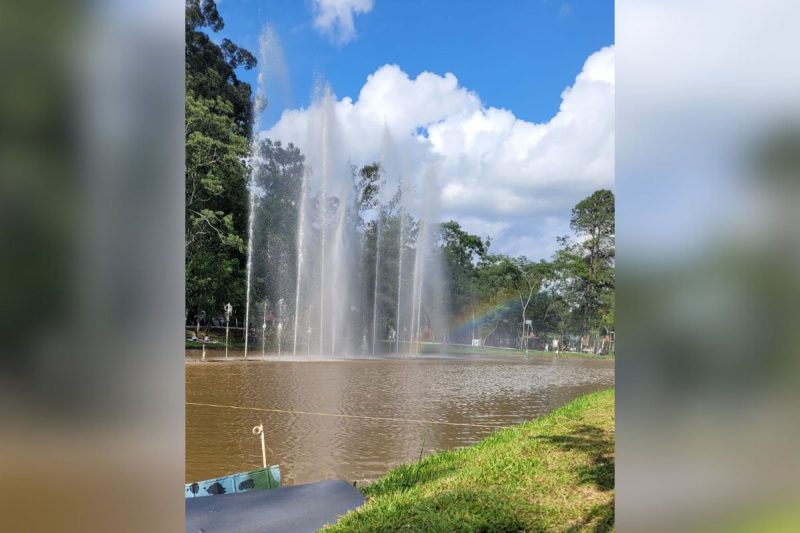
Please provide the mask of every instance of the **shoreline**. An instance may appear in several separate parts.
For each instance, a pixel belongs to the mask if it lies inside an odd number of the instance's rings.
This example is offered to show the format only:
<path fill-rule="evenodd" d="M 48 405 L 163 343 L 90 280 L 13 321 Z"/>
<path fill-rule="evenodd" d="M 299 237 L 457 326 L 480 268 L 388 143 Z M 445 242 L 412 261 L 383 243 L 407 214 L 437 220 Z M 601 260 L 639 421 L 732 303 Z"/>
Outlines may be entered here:
<path fill-rule="evenodd" d="M 262 356 L 260 350 L 253 351 L 247 360 L 242 357 L 243 345 L 229 345 L 230 356 L 227 362 L 236 361 L 303 360 L 377 360 L 432 359 L 436 356 L 446 359 L 450 356 L 485 356 L 492 357 L 496 356 L 513 358 L 560 359 L 581 359 L 603 361 L 615 361 L 615 354 L 599 355 L 575 352 L 564 352 L 556 353 L 551 351 L 529 350 L 527 356 L 524 351 L 512 348 L 480 347 L 453 344 L 447 345 L 421 343 L 419 354 L 403 354 L 391 353 L 371 355 L 335 356 L 324 356 L 299 354 L 295 356 L 288 354 L 267 353 Z M 206 362 L 226 362 L 224 355 L 220 356 L 220 352 L 224 353 L 226 347 L 217 343 L 209 343 L 205 345 L 207 353 Z M 184 349 L 202 351 L 203 343 L 186 341 Z M 187 358 L 186 362 L 195 362 L 194 358 Z"/>
<path fill-rule="evenodd" d="M 349 513 L 324 530 L 331 532 L 398 530 L 450 531 L 458 529 L 483 530 L 573 530 L 611 531 L 614 527 L 614 420 L 615 389 L 611 388 L 582 396 L 542 417 L 494 433 L 482 441 L 467 447 L 436 452 L 418 462 L 397 467 L 376 481 L 360 488 L 368 499 L 365 505 Z"/>

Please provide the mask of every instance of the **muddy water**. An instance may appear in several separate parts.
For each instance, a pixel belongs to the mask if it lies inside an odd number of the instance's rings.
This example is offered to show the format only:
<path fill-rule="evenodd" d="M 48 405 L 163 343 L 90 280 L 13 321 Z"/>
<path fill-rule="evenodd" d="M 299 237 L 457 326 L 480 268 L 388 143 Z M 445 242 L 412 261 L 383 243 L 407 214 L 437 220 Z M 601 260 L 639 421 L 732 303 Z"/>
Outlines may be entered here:
<path fill-rule="evenodd" d="M 196 362 L 197 354 L 187 352 L 186 377 L 186 481 L 193 481 L 261 467 L 260 443 L 250 430 L 261 422 L 265 428 L 268 464 L 280 464 L 285 485 L 335 478 L 351 481 L 375 479 L 396 465 L 414 460 L 433 451 L 472 444 L 500 427 L 530 420 L 570 401 L 579 395 L 614 385 L 613 361 L 543 358 L 526 361 L 517 357 L 477 358 L 470 356 L 377 360 L 336 360 Z"/>

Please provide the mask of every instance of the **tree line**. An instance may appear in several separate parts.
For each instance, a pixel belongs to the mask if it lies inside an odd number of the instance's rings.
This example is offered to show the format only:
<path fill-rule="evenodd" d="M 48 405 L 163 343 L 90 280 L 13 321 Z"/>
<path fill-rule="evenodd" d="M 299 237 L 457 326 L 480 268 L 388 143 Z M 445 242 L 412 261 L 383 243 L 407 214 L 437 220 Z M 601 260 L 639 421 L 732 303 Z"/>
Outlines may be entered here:
<path fill-rule="evenodd" d="M 615 275 L 614 268 L 615 246 L 614 195 L 610 190 L 598 190 L 573 207 L 570 223 L 573 235 L 558 237 L 559 248 L 550 260 L 532 261 L 523 256 L 516 257 L 490 252 L 490 241 L 467 233 L 453 220 L 442 225 L 441 239 L 450 287 L 450 313 L 452 317 L 466 317 L 458 323 L 463 327 L 468 322 L 470 332 L 457 331 L 460 340 L 478 338 L 481 344 L 522 348 L 542 348 L 557 338 L 561 347 L 568 346 L 575 350 L 605 352 L 612 350 L 615 327 Z"/>

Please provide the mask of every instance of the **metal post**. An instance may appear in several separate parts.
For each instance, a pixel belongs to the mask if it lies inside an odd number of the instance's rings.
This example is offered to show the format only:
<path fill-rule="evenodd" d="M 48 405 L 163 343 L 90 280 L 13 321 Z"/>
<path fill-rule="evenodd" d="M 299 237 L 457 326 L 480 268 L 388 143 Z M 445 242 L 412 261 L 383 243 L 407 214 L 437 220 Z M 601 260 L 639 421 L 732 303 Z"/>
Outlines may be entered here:
<path fill-rule="evenodd" d="M 232 312 L 232 307 L 230 303 L 227 303 L 224 307 L 225 314 L 226 320 L 226 329 L 225 352 L 225 357 L 228 361 L 228 349 L 229 327 L 229 319 Z"/>
<path fill-rule="evenodd" d="M 262 326 L 262 360 L 265 356 L 265 344 L 266 330 L 267 324 L 266 326 L 267 310 L 268 301 L 269 300 L 265 299 L 264 304 L 264 310 Z"/>
<path fill-rule="evenodd" d="M 473 309 L 472 316 L 472 322 L 471 345 L 474 345 L 475 333 L 475 316 L 474 311 Z"/>
<path fill-rule="evenodd" d="M 529 349 L 528 342 L 528 338 L 530 331 L 532 327 L 532 320 L 528 319 L 525 320 L 524 331 L 524 335 L 525 351 L 526 357 L 528 354 Z"/>
<path fill-rule="evenodd" d="M 267 467 L 265 443 L 263 429 L 263 423 L 259 424 L 259 425 L 252 428 L 252 433 L 256 435 L 260 435 L 261 446 L 262 452 L 262 458 L 263 466 L 266 470 Z"/>

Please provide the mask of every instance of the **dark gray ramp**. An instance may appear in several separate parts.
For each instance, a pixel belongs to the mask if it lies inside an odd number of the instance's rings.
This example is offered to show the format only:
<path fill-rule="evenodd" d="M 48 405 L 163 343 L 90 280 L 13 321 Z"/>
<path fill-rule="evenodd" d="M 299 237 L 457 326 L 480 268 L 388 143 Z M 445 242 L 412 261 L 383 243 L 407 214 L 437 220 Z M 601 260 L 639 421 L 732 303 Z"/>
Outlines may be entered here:
<path fill-rule="evenodd" d="M 325 525 L 335 522 L 340 516 L 364 503 L 364 496 L 348 482 L 340 480 L 331 480 L 315 483 L 283 487 L 282 488 L 186 499 L 186 533 L 229 532 L 233 533 L 266 532 L 272 533 L 287 532 L 315 532 Z"/>

